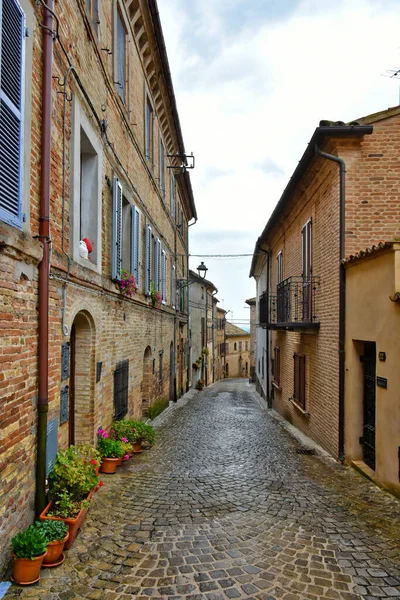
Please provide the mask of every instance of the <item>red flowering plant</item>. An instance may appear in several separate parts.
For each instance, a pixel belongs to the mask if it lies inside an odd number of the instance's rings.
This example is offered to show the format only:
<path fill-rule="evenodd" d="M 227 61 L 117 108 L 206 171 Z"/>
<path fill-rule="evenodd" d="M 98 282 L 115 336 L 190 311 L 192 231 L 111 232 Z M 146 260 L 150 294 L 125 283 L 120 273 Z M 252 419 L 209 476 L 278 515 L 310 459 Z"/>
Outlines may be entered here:
<path fill-rule="evenodd" d="M 131 299 L 136 292 L 137 288 L 136 281 L 134 275 L 122 268 L 121 273 L 121 277 L 119 281 L 119 287 L 122 295 Z"/>

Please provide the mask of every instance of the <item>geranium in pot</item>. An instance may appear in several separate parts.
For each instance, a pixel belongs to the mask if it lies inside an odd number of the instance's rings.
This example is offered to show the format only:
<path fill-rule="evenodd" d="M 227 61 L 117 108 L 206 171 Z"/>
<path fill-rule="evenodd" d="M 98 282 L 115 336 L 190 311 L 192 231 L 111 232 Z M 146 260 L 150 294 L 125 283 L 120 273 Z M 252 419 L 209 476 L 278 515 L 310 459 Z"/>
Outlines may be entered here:
<path fill-rule="evenodd" d="M 111 438 L 106 430 L 99 429 L 97 433 L 98 439 L 97 447 L 102 457 L 101 462 L 100 471 L 109 474 L 115 474 L 117 465 L 119 459 L 122 455 L 122 446 L 120 441 Z"/>
<path fill-rule="evenodd" d="M 69 530 L 68 526 L 64 521 L 47 520 L 45 521 L 38 521 L 32 526 L 43 533 L 48 545 L 47 548 L 47 552 L 43 560 L 42 566 L 49 568 L 58 566 L 64 562 L 64 556 L 63 552 L 64 546 L 68 539 L 69 535 Z"/>
<path fill-rule="evenodd" d="M 98 478 L 96 472 L 96 460 L 88 461 L 82 457 L 75 447 L 71 446 L 68 450 L 62 450 L 58 452 L 53 469 L 49 476 L 49 490 L 51 501 L 40 516 L 40 520 L 63 520 L 69 527 L 69 537 L 65 545 L 65 549 L 69 549 L 72 545 L 79 530 L 83 524 L 93 491 L 98 484 Z"/>
<path fill-rule="evenodd" d="M 129 442 L 127 438 L 123 437 L 120 441 L 121 447 L 121 453 L 118 460 L 117 466 L 122 466 L 123 462 L 129 460 L 131 456 L 132 450 L 132 446 Z"/>
<path fill-rule="evenodd" d="M 21 585 L 29 585 L 37 582 L 40 578 L 40 569 L 47 550 L 47 541 L 43 532 L 35 529 L 32 525 L 25 530 L 19 533 L 11 539 L 13 563 L 12 581 Z"/>

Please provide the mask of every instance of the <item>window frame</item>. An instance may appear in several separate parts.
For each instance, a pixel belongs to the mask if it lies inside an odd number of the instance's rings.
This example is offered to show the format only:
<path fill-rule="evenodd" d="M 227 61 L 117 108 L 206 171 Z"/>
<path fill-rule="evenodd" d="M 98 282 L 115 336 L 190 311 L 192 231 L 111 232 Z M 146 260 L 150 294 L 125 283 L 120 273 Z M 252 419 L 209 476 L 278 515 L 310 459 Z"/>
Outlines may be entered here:
<path fill-rule="evenodd" d="M 304 354 L 294 353 L 293 357 L 294 359 L 294 364 L 293 401 L 301 410 L 306 411 L 306 358 Z"/>
<path fill-rule="evenodd" d="M 113 71 L 114 83 L 117 94 L 127 111 L 130 112 L 130 67 L 129 44 L 131 40 L 130 27 L 129 22 L 126 16 L 123 4 L 120 0 L 114 0 L 114 8 L 113 12 L 114 16 L 113 23 Z M 118 50 L 118 14 L 124 28 L 126 36 L 126 42 L 125 57 L 126 61 L 125 70 L 126 83 L 125 92 L 125 98 L 122 97 L 120 92 L 119 85 Z"/>
<path fill-rule="evenodd" d="M 280 387 L 280 347 L 278 346 L 277 345 L 274 349 L 273 371 L 273 381 L 279 389 Z"/>
<path fill-rule="evenodd" d="M 82 266 L 101 274 L 102 264 L 102 174 L 103 152 L 102 142 L 97 136 L 88 118 L 83 110 L 76 94 L 73 94 L 72 111 L 71 160 L 70 183 L 71 187 L 70 192 L 72 203 L 72 225 L 70 228 L 70 253 L 74 261 Z M 97 198 L 96 205 L 97 210 L 96 239 L 91 240 L 96 246 L 96 250 L 97 258 L 96 263 L 80 257 L 79 252 L 80 232 L 81 224 L 81 127 L 97 155 L 97 173 L 96 194 Z"/>
<path fill-rule="evenodd" d="M 154 127 L 155 115 L 154 106 L 149 93 L 147 89 L 145 90 L 144 115 L 144 152 L 145 158 L 151 170 L 155 169 L 154 168 Z"/>
<path fill-rule="evenodd" d="M 165 175 L 166 163 L 165 159 L 166 157 L 165 150 L 165 146 L 161 135 L 160 133 L 159 142 L 159 183 L 160 191 L 162 198 L 165 198 L 166 193 L 165 186 Z"/>
<path fill-rule="evenodd" d="M 276 258 L 277 262 L 277 278 L 276 282 L 278 286 L 283 280 L 284 279 L 283 274 L 283 255 L 282 251 L 279 251 Z"/>
<path fill-rule="evenodd" d="M 129 359 L 118 362 L 114 371 L 113 403 L 114 413 L 114 420 L 122 420 L 124 416 L 128 413 L 129 405 Z M 117 414 L 117 392 L 119 396 L 123 392 L 123 408 Z M 123 387 L 118 390 L 116 389 L 117 385 L 118 377 L 119 376 L 124 379 L 122 380 Z"/>

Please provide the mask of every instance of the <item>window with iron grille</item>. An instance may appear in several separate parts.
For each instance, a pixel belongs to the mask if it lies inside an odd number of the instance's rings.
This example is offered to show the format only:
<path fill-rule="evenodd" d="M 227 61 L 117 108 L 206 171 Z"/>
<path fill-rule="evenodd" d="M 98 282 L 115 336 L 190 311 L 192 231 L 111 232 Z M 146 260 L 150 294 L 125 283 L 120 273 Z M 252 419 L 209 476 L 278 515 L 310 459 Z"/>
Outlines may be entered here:
<path fill-rule="evenodd" d="M 294 354 L 294 393 L 293 400 L 297 403 L 304 411 L 306 407 L 305 390 L 305 355 Z"/>
<path fill-rule="evenodd" d="M 128 413 L 128 400 L 129 378 L 129 360 L 124 360 L 117 364 L 114 373 L 114 417 L 116 420 L 120 420 Z"/>
<path fill-rule="evenodd" d="M 161 382 L 163 378 L 163 351 L 160 351 L 159 354 L 159 381 Z"/>
<path fill-rule="evenodd" d="M 280 386 L 280 348 L 275 346 L 274 351 L 273 371 L 274 381 L 279 388 Z"/>

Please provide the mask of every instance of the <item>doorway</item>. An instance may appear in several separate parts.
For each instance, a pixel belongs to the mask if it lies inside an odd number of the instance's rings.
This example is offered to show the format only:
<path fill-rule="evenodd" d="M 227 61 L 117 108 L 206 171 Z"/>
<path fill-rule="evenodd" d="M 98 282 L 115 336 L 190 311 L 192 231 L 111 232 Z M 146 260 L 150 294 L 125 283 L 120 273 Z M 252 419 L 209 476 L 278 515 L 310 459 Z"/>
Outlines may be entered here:
<path fill-rule="evenodd" d="M 363 460 L 371 469 L 375 470 L 376 462 L 376 370 L 376 346 L 375 342 L 364 342 L 364 354 L 362 358 L 363 370 L 363 434 L 362 438 L 363 450 Z"/>

